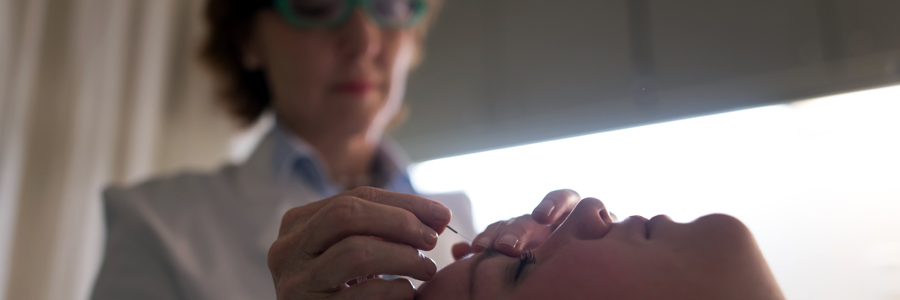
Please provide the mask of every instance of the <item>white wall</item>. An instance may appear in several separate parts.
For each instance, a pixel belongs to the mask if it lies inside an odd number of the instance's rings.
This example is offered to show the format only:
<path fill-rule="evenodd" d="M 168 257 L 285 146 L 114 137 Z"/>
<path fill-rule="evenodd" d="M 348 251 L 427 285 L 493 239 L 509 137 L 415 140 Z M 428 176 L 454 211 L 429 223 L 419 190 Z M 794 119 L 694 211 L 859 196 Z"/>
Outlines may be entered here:
<path fill-rule="evenodd" d="M 414 161 L 452 156 L 689 117 L 823 96 L 900 82 L 900 17 L 900 0 L 684 0 L 678 1 L 656 0 L 449 0 L 428 38 L 424 65 L 411 76 L 407 101 L 411 107 L 410 122 L 395 134 Z"/>

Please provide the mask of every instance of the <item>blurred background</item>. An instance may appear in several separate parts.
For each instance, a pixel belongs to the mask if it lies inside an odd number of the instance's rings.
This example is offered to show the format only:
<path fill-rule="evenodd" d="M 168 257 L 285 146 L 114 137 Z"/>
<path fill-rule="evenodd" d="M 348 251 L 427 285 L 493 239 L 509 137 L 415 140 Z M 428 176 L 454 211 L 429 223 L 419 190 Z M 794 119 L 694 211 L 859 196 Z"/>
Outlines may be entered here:
<path fill-rule="evenodd" d="M 407 97 L 410 120 L 393 134 L 416 163 L 411 172 L 414 183 L 421 192 L 465 191 L 472 200 L 477 230 L 494 221 L 528 213 L 547 191 L 566 187 L 602 199 L 617 216 L 667 214 L 683 222 L 714 212 L 733 214 L 750 226 L 788 299 L 900 299 L 900 139 L 900 0 L 556 0 L 448 0 L 428 39 L 424 64 L 411 75 Z M 213 101 L 215 95 L 211 77 L 197 62 L 197 49 L 205 31 L 201 15 L 204 0 L 0 0 L 0 299 L 86 299 L 100 260 L 104 235 L 100 199 L 101 188 L 111 183 L 130 184 L 153 176 L 184 170 L 210 170 L 223 163 L 242 160 L 271 123 L 270 117 L 248 129 L 238 128 Z"/>

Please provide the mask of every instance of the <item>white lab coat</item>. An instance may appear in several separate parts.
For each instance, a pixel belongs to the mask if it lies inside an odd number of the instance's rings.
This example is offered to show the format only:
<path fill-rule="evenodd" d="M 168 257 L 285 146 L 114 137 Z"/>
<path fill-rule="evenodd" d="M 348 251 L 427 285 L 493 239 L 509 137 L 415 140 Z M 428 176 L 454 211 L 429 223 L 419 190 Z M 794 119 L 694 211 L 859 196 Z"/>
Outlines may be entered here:
<path fill-rule="evenodd" d="M 289 187 L 277 181 L 271 158 L 272 139 L 271 134 L 262 141 L 253 154 L 244 164 L 227 166 L 212 174 L 184 174 L 150 181 L 131 188 L 109 188 L 104 194 L 108 234 L 104 261 L 91 299 L 275 299 L 274 286 L 266 261 L 267 250 L 276 238 L 283 213 L 293 207 L 305 205 L 319 197 L 305 187 Z M 448 206 L 453 213 L 452 226 L 468 237 L 474 236 L 470 203 L 463 193 L 427 196 Z M 453 261 L 449 246 L 463 239 L 447 231 L 440 238 L 435 251 L 426 252 L 441 268 Z"/>

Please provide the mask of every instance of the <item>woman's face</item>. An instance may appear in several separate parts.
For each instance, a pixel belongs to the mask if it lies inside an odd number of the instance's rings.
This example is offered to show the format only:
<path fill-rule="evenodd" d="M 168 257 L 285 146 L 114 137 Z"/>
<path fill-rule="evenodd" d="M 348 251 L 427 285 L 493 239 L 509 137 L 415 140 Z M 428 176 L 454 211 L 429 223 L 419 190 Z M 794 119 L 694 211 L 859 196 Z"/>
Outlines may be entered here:
<path fill-rule="evenodd" d="M 569 217 L 549 239 L 526 259 L 508 257 L 489 250 L 449 265 L 436 274 L 434 279 L 422 285 L 417 292 L 417 299 L 683 299 L 784 299 L 752 236 L 742 223 L 732 217 L 721 215 L 706 216 L 687 224 L 675 223 L 661 215 L 648 221 L 639 217 L 632 217 L 618 223 L 611 222 L 600 201 L 595 199 L 586 199 L 580 203 Z"/>
<path fill-rule="evenodd" d="M 417 41 L 414 29 L 382 29 L 368 19 L 362 11 L 357 9 L 346 23 L 331 29 L 299 29 L 292 27 L 276 12 L 269 10 L 263 11 L 257 15 L 253 33 L 245 49 L 245 63 L 251 67 L 256 64 L 265 71 L 272 96 L 274 109 L 279 119 L 291 129 L 314 139 L 311 135 L 342 136 L 374 133 L 378 136 L 398 111 L 401 105 L 407 76 L 412 63 Z"/>

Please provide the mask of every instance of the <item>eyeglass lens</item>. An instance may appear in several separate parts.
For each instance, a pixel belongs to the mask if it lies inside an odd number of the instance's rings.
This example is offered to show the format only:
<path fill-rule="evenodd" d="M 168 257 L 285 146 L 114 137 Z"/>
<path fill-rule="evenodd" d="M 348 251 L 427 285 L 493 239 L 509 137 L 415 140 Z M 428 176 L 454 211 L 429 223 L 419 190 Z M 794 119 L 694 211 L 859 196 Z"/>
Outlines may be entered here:
<path fill-rule="evenodd" d="M 323 21 L 339 18 L 345 9 L 347 4 L 346 1 L 340 0 L 292 0 L 290 3 L 290 7 L 297 17 L 308 20 Z"/>
<path fill-rule="evenodd" d="M 348 1 L 344 0 L 290 0 L 290 7 L 294 14 L 299 18 L 312 21 L 325 21 L 334 20 L 342 17 L 350 7 Z M 409 22 L 415 17 L 415 14 L 421 4 L 418 0 L 372 0 L 369 4 L 368 8 L 373 16 L 378 22 L 385 23 L 385 25 L 400 25 L 404 23 Z"/>

